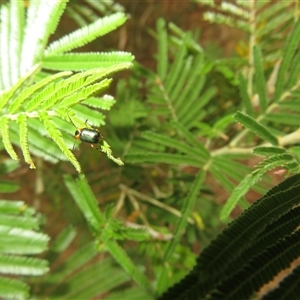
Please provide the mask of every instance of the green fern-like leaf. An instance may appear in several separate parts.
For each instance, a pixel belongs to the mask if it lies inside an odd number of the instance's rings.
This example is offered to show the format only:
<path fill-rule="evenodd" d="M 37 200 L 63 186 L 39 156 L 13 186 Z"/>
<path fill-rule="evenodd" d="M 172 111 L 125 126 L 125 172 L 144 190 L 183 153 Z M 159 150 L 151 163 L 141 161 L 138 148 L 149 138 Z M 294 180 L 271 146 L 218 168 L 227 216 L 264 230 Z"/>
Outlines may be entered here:
<path fill-rule="evenodd" d="M 234 190 L 226 203 L 223 208 L 221 214 L 221 219 L 226 219 L 234 208 L 239 200 L 241 196 L 245 195 L 249 188 L 259 180 L 263 174 L 272 169 L 278 166 L 283 166 L 291 168 L 291 169 L 297 166 L 297 163 L 293 156 L 289 154 L 279 154 L 270 157 L 260 163 L 255 171 L 245 177 Z"/>
<path fill-rule="evenodd" d="M 79 164 L 73 153 L 70 150 L 64 141 L 62 137 L 61 133 L 57 128 L 52 120 L 50 119 L 48 114 L 44 112 L 40 112 L 39 116 L 41 121 L 45 124 L 44 125 L 48 132 L 50 137 L 55 141 L 61 150 L 74 166 L 78 172 L 82 172 Z"/>
<path fill-rule="evenodd" d="M 23 201 L 16 201 L 0 200 L 0 250 L 0 268 L 3 275 L 0 279 L 0 296 L 6 299 L 25 298 L 29 296 L 29 286 L 21 280 L 18 276 L 38 276 L 43 275 L 49 270 L 47 261 L 42 259 L 26 256 L 29 255 L 39 254 L 47 249 L 47 245 L 49 237 L 37 231 L 39 228 L 39 219 L 34 215 L 35 211 L 31 208 L 27 207 Z M 14 279 L 2 277 L 5 275 L 9 276 L 14 275 Z"/>
<path fill-rule="evenodd" d="M 125 52 L 118 51 L 120 52 L 99 53 L 95 52 L 91 53 L 71 53 L 53 56 L 53 55 L 44 58 L 42 64 L 43 68 L 55 70 L 66 70 L 79 71 L 96 68 L 105 68 L 110 67 L 116 64 L 127 62 L 132 62 L 134 58 L 132 54 Z"/>
<path fill-rule="evenodd" d="M 47 57 L 52 55 L 70 51 L 74 49 L 84 45 L 93 40 L 97 37 L 104 35 L 122 25 L 126 21 L 126 17 L 124 13 L 115 13 L 115 14 L 102 18 L 89 25 L 74 32 L 49 45 L 45 53 Z"/>
<path fill-rule="evenodd" d="M 26 163 L 29 164 L 31 169 L 35 169 L 35 166 L 32 159 L 29 151 L 28 142 L 28 129 L 27 118 L 25 114 L 19 114 L 18 118 L 17 120 L 20 126 L 20 143 L 21 147 L 24 157 Z"/>
<path fill-rule="evenodd" d="M 0 120 L 1 132 L 3 143 L 6 150 L 12 159 L 17 160 L 19 159 L 17 155 L 12 146 L 12 144 L 9 135 L 10 135 L 9 130 L 9 120 L 7 117 L 3 116 Z"/>

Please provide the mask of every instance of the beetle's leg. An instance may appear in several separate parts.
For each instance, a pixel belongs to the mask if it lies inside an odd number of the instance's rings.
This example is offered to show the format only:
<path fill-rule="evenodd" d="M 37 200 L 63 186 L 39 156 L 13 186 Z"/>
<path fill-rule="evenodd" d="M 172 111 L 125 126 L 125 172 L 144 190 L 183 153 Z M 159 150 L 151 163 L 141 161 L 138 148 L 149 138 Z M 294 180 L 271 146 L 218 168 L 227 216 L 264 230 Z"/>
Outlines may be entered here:
<path fill-rule="evenodd" d="M 96 150 L 103 152 L 100 147 L 97 147 L 98 144 L 91 144 L 92 145 L 90 146 Z"/>

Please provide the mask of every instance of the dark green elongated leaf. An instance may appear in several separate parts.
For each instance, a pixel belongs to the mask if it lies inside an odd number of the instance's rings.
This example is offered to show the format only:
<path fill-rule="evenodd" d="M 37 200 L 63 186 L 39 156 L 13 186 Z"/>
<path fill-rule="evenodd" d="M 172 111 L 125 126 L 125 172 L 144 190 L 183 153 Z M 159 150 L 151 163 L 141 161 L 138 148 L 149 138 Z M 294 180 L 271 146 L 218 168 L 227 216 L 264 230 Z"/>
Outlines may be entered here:
<path fill-rule="evenodd" d="M 118 288 L 120 286 L 127 283 L 131 279 L 124 271 L 112 266 L 111 260 L 107 259 L 98 263 L 91 265 L 77 273 L 68 280 L 68 285 L 70 292 L 64 295 L 64 299 L 91 299 L 101 295 L 108 293 L 112 289 Z M 107 260 L 109 264 L 104 263 Z"/>
<path fill-rule="evenodd" d="M 282 113 L 286 111 L 291 112 L 298 113 L 300 112 L 300 108 L 299 101 L 298 102 L 299 97 L 298 92 L 295 96 L 295 98 L 293 97 L 295 99 L 291 99 L 291 101 L 287 101 L 281 102 L 279 103 L 279 107 L 282 112 Z M 293 95 L 295 93 L 292 93 L 292 97 Z M 299 56 L 300 59 L 300 55 L 300 52 L 299 55 Z M 299 60 L 299 64 L 300 62 L 299 58 Z M 298 74 L 297 75 L 298 77 Z M 276 114 L 275 115 L 276 117 Z"/>
<path fill-rule="evenodd" d="M 300 292 L 299 280 L 300 274 L 300 266 L 297 266 L 292 272 L 292 273 L 288 275 L 279 283 L 279 287 L 277 287 L 271 291 L 261 298 L 261 300 L 271 300 L 276 299 L 280 300 L 291 299 L 295 299 L 299 296 Z"/>
<path fill-rule="evenodd" d="M 237 112 L 234 116 L 235 120 L 237 121 L 256 134 L 264 140 L 276 146 L 278 145 L 278 140 L 266 127 L 259 123 L 251 117 L 241 112 Z"/>
<path fill-rule="evenodd" d="M 282 11 L 276 16 L 264 23 L 264 26 L 261 26 L 256 32 L 257 36 L 261 39 L 265 38 L 266 35 L 270 35 L 274 33 L 272 31 L 276 30 L 277 27 L 278 29 L 278 24 L 286 24 L 288 21 L 293 19 L 293 15 L 285 12 L 286 11 Z"/>
<path fill-rule="evenodd" d="M 55 240 L 51 247 L 51 251 L 59 253 L 63 252 L 70 244 L 74 239 L 76 235 L 76 229 L 72 226 L 68 226 L 61 231 L 58 236 Z"/>
<path fill-rule="evenodd" d="M 199 152 L 193 148 L 188 145 L 178 141 L 177 139 L 174 139 L 167 136 L 152 132 L 148 131 L 147 132 L 143 132 L 141 136 L 146 139 L 153 142 L 161 144 L 167 147 L 171 147 L 177 149 L 179 152 L 184 153 L 191 157 L 199 159 L 200 162 L 201 160 L 204 164 L 208 158 L 209 157 L 203 157 L 199 156 Z"/>
<path fill-rule="evenodd" d="M 16 161 L 9 159 L 7 160 L 6 160 L 0 164 L 0 175 L 4 174 L 8 174 L 11 173 L 20 167 L 19 163 Z"/>
<path fill-rule="evenodd" d="M 174 237 L 170 243 L 166 251 L 164 256 L 164 260 L 168 260 L 174 251 L 175 248 L 179 242 L 180 239 L 183 231 L 187 223 L 187 220 L 191 213 L 198 195 L 201 187 L 205 178 L 205 172 L 203 171 L 199 171 L 191 187 L 188 195 L 183 201 L 182 216 L 178 221 L 176 225 L 174 233 Z"/>
<path fill-rule="evenodd" d="M 181 120 L 182 124 L 184 124 L 189 128 L 191 128 L 194 124 L 199 122 L 205 115 L 205 111 L 202 109 L 211 99 L 215 94 L 217 90 L 216 87 L 209 87 L 199 98 L 196 102 L 191 108 L 190 106 L 190 110 Z"/>
<path fill-rule="evenodd" d="M 169 22 L 168 25 L 168 27 L 172 33 L 180 37 L 178 38 L 180 39 L 176 39 L 177 43 L 175 44 L 180 45 L 183 43 L 184 38 L 187 34 L 188 33 L 184 31 L 175 24 L 171 22 Z M 201 47 L 198 42 L 193 39 L 188 39 L 187 43 L 186 41 L 186 46 L 187 46 L 189 51 L 193 53 L 195 52 L 198 53 L 203 53 L 203 49 Z M 170 38 L 173 38 L 172 41 L 175 41 L 173 36 Z"/>
<path fill-rule="evenodd" d="M 159 298 L 161 300 L 174 299 L 175 296 L 179 299 L 203 299 L 210 293 L 215 290 L 216 286 L 231 273 L 232 274 L 241 269 L 242 265 L 234 263 L 238 257 L 254 243 L 259 235 L 270 225 L 284 215 L 291 209 L 300 203 L 300 175 L 296 174 L 270 190 L 260 199 L 239 217 L 229 224 L 206 249 L 203 250 L 197 260 L 197 264 L 188 275 Z M 226 287 L 229 291 L 234 288 L 234 284 Z M 277 251 L 272 251 L 275 256 Z M 243 283 L 243 279 L 238 282 Z M 249 278 L 252 277 L 250 273 Z M 221 299 L 227 299 L 226 297 Z"/>
<path fill-rule="evenodd" d="M 90 243 L 89 243 L 82 247 L 74 253 L 65 261 L 64 262 L 62 266 L 56 270 L 52 272 L 47 276 L 46 280 L 49 286 L 53 286 L 53 285 L 58 283 L 62 283 L 67 279 L 65 278 L 69 277 L 76 272 L 76 270 L 80 269 L 96 256 L 98 254 L 98 250 L 94 242 Z M 55 288 L 59 287 L 59 285 Z"/>
<path fill-rule="evenodd" d="M 44 58 L 42 62 L 43 68 L 54 70 L 66 70 L 79 71 L 96 68 L 105 68 L 113 66 L 117 63 L 131 62 L 134 60 L 134 56 L 131 53 L 119 51 L 119 52 L 99 53 L 95 52 L 91 53 L 69 53 L 58 55 L 49 56 Z"/>
<path fill-rule="evenodd" d="M 182 109 L 185 109 L 185 105 L 187 104 L 186 98 L 190 99 L 190 101 L 188 102 L 195 100 L 195 97 L 197 98 L 204 85 L 205 81 L 205 75 L 204 77 L 205 69 L 204 71 L 205 67 L 204 59 L 203 55 L 199 55 L 195 57 L 194 56 L 192 63 L 192 67 L 188 75 L 188 77 L 181 92 L 176 95 L 172 98 L 173 102 L 173 104 L 177 113 L 180 113 Z M 192 97 L 191 95 L 195 95 L 197 96 Z M 195 86 L 197 87 L 195 90 Z"/>
<path fill-rule="evenodd" d="M 226 176 L 225 175 L 220 169 L 220 168 L 213 163 L 210 167 L 209 170 L 215 179 L 220 182 L 220 183 L 226 191 L 227 190 L 230 194 L 234 189 L 234 185 L 230 179 Z"/>
<path fill-rule="evenodd" d="M 184 68 L 185 61 L 185 57 L 187 53 L 187 50 L 185 46 L 181 46 L 183 47 L 180 47 L 175 60 L 169 70 L 168 75 L 165 81 L 165 88 L 168 93 L 172 93 L 170 92 L 175 88 L 176 84 L 182 73 L 181 73 Z"/>
<path fill-rule="evenodd" d="M 19 190 L 20 188 L 18 184 L 12 181 L 7 181 L 1 180 L 0 183 L 0 189 L 1 193 L 13 193 Z"/>
<path fill-rule="evenodd" d="M 70 175 L 64 175 L 64 181 L 70 193 L 75 201 L 82 212 L 85 218 L 91 227 L 95 232 L 98 232 L 105 221 L 104 217 L 99 208 L 96 200 L 88 184 L 84 175 L 80 175 L 78 179 L 75 182 Z"/>
<path fill-rule="evenodd" d="M 178 165 L 185 164 L 197 167 L 201 167 L 202 165 L 201 161 L 197 159 L 191 158 L 185 155 L 172 154 L 162 153 L 153 153 L 149 152 L 147 153 L 131 153 L 125 156 L 126 162 L 135 163 L 160 163 L 173 164 Z"/>
<path fill-rule="evenodd" d="M 194 111 L 198 114 L 199 114 L 201 108 L 206 104 L 208 100 L 203 102 L 206 98 L 202 99 L 199 95 L 201 91 L 203 88 L 205 81 L 205 77 L 200 78 L 198 77 L 196 81 L 197 81 L 197 85 L 193 80 L 193 78 L 189 78 L 189 80 L 182 93 L 181 97 L 178 98 L 182 100 L 180 102 L 179 100 L 175 102 L 175 106 L 178 118 L 183 125 L 185 121 Z M 183 99 L 182 95 L 186 95 Z"/>
<path fill-rule="evenodd" d="M 300 125 L 299 115 L 294 114 L 290 113 L 272 113 L 274 114 L 270 114 L 266 115 L 265 120 L 281 124 L 291 125 L 298 126 Z"/>
<path fill-rule="evenodd" d="M 29 296 L 29 286 L 28 286 L 24 283 L 20 281 L 15 279 L 7 278 L 0 276 L 0 297 L 3 299 L 27 299 Z"/>
<path fill-rule="evenodd" d="M 247 89 L 247 82 L 242 73 L 239 73 L 238 76 L 239 88 L 239 92 L 245 108 L 248 115 L 252 116 L 254 115 L 254 111 Z"/>
<path fill-rule="evenodd" d="M 149 294 L 145 292 L 145 291 L 138 287 L 132 287 L 134 288 L 130 288 L 120 291 L 110 292 L 108 296 L 103 299 L 105 300 L 109 300 L 124 299 L 139 300 L 143 299 L 144 300 L 153 300 L 153 299 L 152 295 Z"/>
<path fill-rule="evenodd" d="M 271 19 L 275 17 L 278 12 L 283 11 L 288 8 L 287 7 L 288 5 L 289 7 L 291 3 L 290 2 L 280 1 L 281 2 L 272 3 L 272 5 L 266 5 L 267 7 L 260 12 L 256 17 L 256 22 L 262 22 L 262 23 L 266 22 L 267 19 Z M 267 1 L 265 1 L 261 3 L 267 3 Z M 257 4 L 258 6 L 258 3 Z"/>
<path fill-rule="evenodd" d="M 256 147 L 253 149 L 253 153 L 255 154 L 262 155 L 272 156 L 270 155 L 282 154 L 286 152 L 286 150 L 282 148 L 276 147 Z"/>
<path fill-rule="evenodd" d="M 149 284 L 149 282 L 147 278 L 137 267 L 129 257 L 122 247 L 120 247 L 115 241 L 111 239 L 111 237 L 109 233 L 107 234 L 104 230 L 102 237 L 106 247 L 111 255 L 132 278 L 132 279 L 144 289 L 148 291 L 148 292 L 152 294 L 153 292 Z"/>
<path fill-rule="evenodd" d="M 158 48 L 157 73 L 161 80 L 164 80 L 166 76 L 167 72 L 168 64 L 168 54 L 167 37 L 168 39 L 166 28 L 165 20 L 161 18 L 159 18 L 156 24 L 156 26 L 158 37 Z"/>
<path fill-rule="evenodd" d="M 198 151 L 200 156 L 202 156 L 207 159 L 209 159 L 210 155 L 209 151 L 205 148 L 203 144 L 199 142 L 193 134 L 185 127 L 180 123 L 176 122 L 172 122 L 171 125 L 183 135 L 185 140 L 193 147 L 195 148 L 195 151 Z"/>
<path fill-rule="evenodd" d="M 267 107 L 267 103 L 266 84 L 265 79 L 263 71 L 263 65 L 261 52 L 258 46 L 254 46 L 253 50 L 254 58 L 255 78 L 255 86 L 259 96 L 259 102 L 262 112 L 266 112 L 265 111 Z"/>
<path fill-rule="evenodd" d="M 289 79 L 287 80 L 287 84 L 286 88 L 289 89 L 293 87 L 296 83 L 298 79 L 299 70 L 300 64 L 300 53 L 298 52 L 293 59 L 293 60 L 291 64 L 289 75 Z"/>
<path fill-rule="evenodd" d="M 224 220 L 228 217 L 238 202 L 241 196 L 244 196 L 245 194 L 250 188 L 253 185 L 259 180 L 264 173 L 278 166 L 288 166 L 288 164 L 295 163 L 294 157 L 289 154 L 280 154 L 271 157 L 260 163 L 255 171 L 245 177 L 234 190 L 231 195 L 222 209 L 221 214 L 221 219 Z"/>
<path fill-rule="evenodd" d="M 274 99 L 277 100 L 279 99 L 283 91 L 284 86 L 286 82 L 284 78 L 289 67 L 296 49 L 299 43 L 298 36 L 299 38 L 300 32 L 300 19 L 298 19 L 292 31 L 289 35 L 284 48 L 283 52 L 283 56 L 278 73 L 276 82 L 275 89 Z"/>
<path fill-rule="evenodd" d="M 190 80 L 191 68 L 194 67 L 192 63 L 193 62 L 193 58 L 192 56 L 188 56 L 185 61 L 181 74 L 176 82 L 176 84 L 169 94 L 169 98 L 171 99 L 174 104 L 174 107 L 176 102 L 173 99 L 177 100 L 176 99 L 180 93 L 187 84 L 187 81 Z"/>
<path fill-rule="evenodd" d="M 299 256 L 300 240 L 299 242 L 300 232 L 296 230 L 296 232 L 288 236 L 283 239 L 279 239 L 275 244 L 271 245 L 265 251 L 260 253 L 245 265 L 245 267 L 232 276 L 224 280 L 217 288 L 218 291 L 213 293 L 211 298 L 212 300 L 223 299 L 249 299 L 253 293 L 257 291 L 262 286 L 273 279 L 274 275 L 277 274 L 284 269 L 294 260 Z"/>

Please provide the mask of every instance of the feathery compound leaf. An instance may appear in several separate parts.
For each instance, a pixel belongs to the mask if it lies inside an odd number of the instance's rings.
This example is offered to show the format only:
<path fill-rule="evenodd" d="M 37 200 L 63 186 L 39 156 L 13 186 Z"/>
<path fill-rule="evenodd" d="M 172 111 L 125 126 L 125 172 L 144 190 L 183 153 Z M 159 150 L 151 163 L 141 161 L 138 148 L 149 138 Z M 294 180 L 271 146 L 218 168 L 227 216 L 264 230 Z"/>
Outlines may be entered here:
<path fill-rule="evenodd" d="M 188 196 L 183 200 L 182 217 L 178 219 L 174 232 L 174 237 L 168 247 L 166 251 L 164 256 L 164 260 L 168 260 L 174 251 L 175 248 L 179 242 L 179 241 L 181 237 L 182 233 L 186 226 L 189 215 L 190 216 L 201 187 L 203 184 L 205 177 L 205 172 L 203 171 L 199 171 L 190 189 Z"/>
<path fill-rule="evenodd" d="M 16 160 L 20 160 L 19 159 L 17 155 L 12 146 L 11 139 L 10 141 L 9 123 L 9 119 L 6 117 L 4 116 L 0 118 L 0 126 L 3 143 L 6 150 L 12 159 Z"/>
<path fill-rule="evenodd" d="M 13 228 L 10 226 L 6 226 L 2 225 L 0 228 L 0 252 L 4 253 L 8 253 L 20 255 L 27 255 L 38 254 L 46 250 L 49 239 L 49 237 L 44 234 L 36 232 L 32 230 L 23 229 L 17 228 Z"/>
<path fill-rule="evenodd" d="M 18 117 L 17 122 L 19 123 L 20 133 L 20 143 L 24 158 L 26 163 L 29 164 L 29 165 L 31 169 L 35 169 L 36 168 L 30 154 L 28 144 L 28 131 L 27 116 L 24 114 L 19 114 Z"/>
<path fill-rule="evenodd" d="M 110 145 L 105 141 L 103 141 L 101 147 L 101 151 L 106 154 L 109 159 L 113 161 L 120 166 L 123 166 L 124 165 L 123 161 L 119 158 L 115 158 L 112 153 L 112 151 Z"/>
<path fill-rule="evenodd" d="M 1 276 L 0 277 L 0 296 L 4 299 L 27 299 L 29 296 L 29 286 L 28 286 L 24 283 L 18 280 L 9 278 L 5 278 Z"/>
<path fill-rule="evenodd" d="M 42 110 L 39 114 L 40 119 L 44 124 L 48 132 L 50 137 L 54 140 L 64 154 L 74 166 L 76 170 L 80 173 L 81 169 L 80 165 L 75 157 L 63 140 L 61 132 L 58 130 L 53 121 L 52 121 L 47 113 L 43 111 Z"/>
<path fill-rule="evenodd" d="M 165 20 L 161 18 L 156 22 L 156 27 L 158 35 L 158 58 L 157 73 L 161 80 L 165 79 L 167 73 L 168 61 L 168 60 L 167 35 Z"/>
<path fill-rule="evenodd" d="M 263 174 L 272 169 L 278 166 L 285 166 L 291 168 L 298 165 L 296 161 L 292 155 L 284 153 L 284 154 L 275 155 L 271 157 L 266 159 L 258 165 L 257 169 L 253 172 L 245 177 L 234 190 L 231 195 L 222 209 L 221 214 L 221 219 L 224 220 L 228 217 L 238 202 L 241 197 L 244 196 L 251 186 L 255 184 L 260 179 Z"/>
<path fill-rule="evenodd" d="M 20 70 L 21 52 L 22 44 L 24 33 L 24 24 L 25 12 L 24 14 L 25 7 L 23 1 L 10 1 L 10 11 L 11 11 L 10 15 L 11 21 L 10 19 L 11 26 L 10 45 L 10 51 L 8 52 L 10 56 L 11 76 L 11 84 L 17 82 L 20 77 Z M 4 75 L 3 73 L 0 74 Z"/>
<path fill-rule="evenodd" d="M 149 282 L 146 276 L 140 271 L 127 254 L 122 247 L 120 247 L 113 239 L 112 241 L 111 237 L 109 233 L 107 237 L 105 232 L 104 230 L 102 237 L 106 247 L 110 253 L 114 258 L 122 267 L 133 279 L 138 284 L 143 288 L 151 293 L 152 293 L 152 290 L 149 284 Z"/>
<path fill-rule="evenodd" d="M 39 69 L 39 65 L 35 65 L 26 75 L 19 79 L 17 83 L 8 90 L 7 90 L 0 94 L 0 109 L 2 109 L 8 102 L 17 89 L 30 77 Z"/>
<path fill-rule="evenodd" d="M 96 93 L 99 93 L 107 89 L 110 85 L 112 81 L 112 79 L 105 79 L 98 83 L 85 87 L 81 88 L 79 91 L 67 97 L 59 96 L 60 99 L 65 98 L 54 106 L 58 108 L 69 107 L 70 107 L 81 102 L 85 101 L 87 98 Z M 53 103 L 49 102 L 51 103 L 47 103 L 43 104 L 43 109 L 48 109 L 52 107 Z M 59 101 L 54 101 L 57 102 Z"/>
<path fill-rule="evenodd" d="M 114 30 L 123 24 L 127 19 L 124 13 L 119 12 L 109 16 L 102 18 L 91 24 L 83 28 L 79 29 L 68 35 L 63 37 L 49 45 L 45 52 L 47 56 L 60 53 L 67 52 L 84 45 L 93 40 L 97 37 L 105 35 L 109 32 Z"/>
<path fill-rule="evenodd" d="M 108 95 L 104 95 L 103 97 L 90 97 L 83 103 L 86 105 L 90 107 L 96 108 L 104 110 L 110 110 L 115 103 L 116 103 L 116 101 L 112 96 Z"/>
<path fill-rule="evenodd" d="M 294 26 L 294 27 L 292 31 L 289 35 L 284 48 L 283 52 L 283 56 L 278 73 L 275 87 L 276 86 L 275 90 L 274 99 L 277 100 L 279 99 L 283 91 L 284 85 L 286 84 L 285 75 L 286 77 L 286 72 L 290 66 L 293 56 L 299 44 L 299 40 L 298 38 L 300 34 L 300 17 Z"/>
<path fill-rule="evenodd" d="M 204 163 L 206 162 L 208 157 L 203 157 L 200 155 L 198 150 L 191 147 L 182 142 L 180 142 L 176 139 L 171 138 L 160 134 L 147 131 L 148 132 L 143 132 L 141 136 L 146 139 L 153 142 L 158 143 L 167 147 L 171 147 L 176 149 L 180 152 L 188 155 L 194 158 L 198 159 Z"/>
<path fill-rule="evenodd" d="M 34 2 L 30 3 L 27 12 L 26 25 L 25 29 L 24 40 L 22 44 L 21 65 L 21 74 L 23 74 L 35 63 L 40 61 L 43 55 L 44 49 L 48 41 L 49 36 L 53 33 L 57 25 L 61 15 L 66 7 L 67 1 L 54 0 L 49 2 L 48 1 Z"/>
<path fill-rule="evenodd" d="M 286 151 L 285 149 L 277 147 L 256 147 L 253 149 L 253 153 L 255 154 L 267 156 L 281 154 L 285 153 Z"/>
<path fill-rule="evenodd" d="M 42 66 L 47 69 L 54 70 L 67 70 L 80 71 L 89 69 L 100 68 L 107 68 L 119 63 L 130 62 L 134 61 L 134 57 L 131 53 L 119 51 L 117 52 L 113 52 L 105 53 L 101 52 L 85 53 L 70 53 L 45 57 L 42 62 Z"/>
<path fill-rule="evenodd" d="M 141 153 L 131 153 L 127 155 L 126 156 L 126 161 L 132 163 L 161 163 L 168 164 L 181 165 L 186 164 L 192 166 L 198 167 L 202 167 L 203 165 L 204 164 L 200 161 L 202 160 L 192 158 L 185 155 L 173 154 L 154 152 L 146 152 Z"/>
<path fill-rule="evenodd" d="M 239 92 L 245 108 L 248 115 L 253 116 L 254 114 L 254 110 L 248 93 L 247 88 L 247 82 L 241 72 L 240 71 L 238 75 L 239 87 Z"/>
<path fill-rule="evenodd" d="M 11 113 L 15 113 L 25 101 L 26 101 L 35 93 L 40 89 L 43 87 L 48 85 L 58 79 L 62 77 L 68 76 L 72 74 L 72 72 L 68 71 L 64 71 L 66 72 L 61 72 L 45 78 L 27 88 L 23 90 L 11 104 L 9 108 L 9 112 Z"/>
<path fill-rule="evenodd" d="M 265 111 L 267 107 L 267 102 L 266 85 L 265 78 L 263 72 L 263 65 L 262 61 L 261 52 L 258 46 L 254 46 L 253 52 L 254 56 L 255 77 L 255 84 L 257 92 L 259 96 L 259 102 L 262 112 L 266 112 Z"/>
<path fill-rule="evenodd" d="M 251 117 L 247 115 L 244 113 L 238 111 L 234 116 L 235 120 L 240 123 L 266 141 L 267 141 L 276 146 L 278 145 L 278 140 L 266 127 L 259 123 Z"/>
<path fill-rule="evenodd" d="M 98 206 L 98 203 L 88 184 L 86 179 L 84 175 L 79 176 L 76 181 L 70 176 L 64 176 L 64 181 L 70 193 L 75 201 L 82 212 L 85 218 L 93 230 L 94 232 L 98 232 L 105 221 L 105 218 Z"/>
<path fill-rule="evenodd" d="M 20 275 L 33 276 L 43 275 L 44 274 L 49 270 L 47 261 L 35 258 L 33 258 L 18 256 L 6 255 L 0 254 L 0 272 L 6 274 Z"/>

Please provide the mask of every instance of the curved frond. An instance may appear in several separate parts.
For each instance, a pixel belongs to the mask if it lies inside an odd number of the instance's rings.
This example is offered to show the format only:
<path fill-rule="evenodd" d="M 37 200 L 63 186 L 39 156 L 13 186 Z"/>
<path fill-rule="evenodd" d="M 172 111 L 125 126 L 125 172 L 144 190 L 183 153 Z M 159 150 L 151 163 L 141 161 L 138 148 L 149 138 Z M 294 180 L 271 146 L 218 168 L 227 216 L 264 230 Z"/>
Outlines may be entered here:
<path fill-rule="evenodd" d="M 257 244 L 257 238 L 267 234 L 267 228 L 272 228 L 273 224 L 279 225 L 279 218 L 286 220 L 289 211 L 299 204 L 300 198 L 299 194 L 300 186 L 300 175 L 298 174 L 289 178 L 270 190 L 265 195 L 231 223 L 217 237 L 198 257 L 196 266 L 193 269 L 183 280 L 175 285 L 159 298 L 161 300 L 173 299 L 174 295 L 179 299 L 201 299 L 210 294 L 211 299 L 234 299 L 247 298 L 265 282 L 271 279 L 281 270 L 287 267 L 293 259 L 299 255 L 299 231 L 293 232 L 293 228 L 289 226 L 289 232 L 292 234 L 287 236 L 288 232 L 282 233 L 281 229 L 276 231 L 274 239 L 269 239 L 270 244 L 256 250 L 260 251 L 253 256 L 247 257 L 246 251 L 251 251 L 252 246 Z M 241 263 L 243 257 L 247 260 Z M 215 292 L 217 287 L 220 292 Z"/>
<path fill-rule="evenodd" d="M 41 80 L 35 84 L 30 86 L 30 87 L 23 89 L 21 92 L 14 100 L 11 104 L 9 108 L 9 113 L 15 113 L 21 106 L 25 101 L 28 101 L 32 95 L 42 88 L 49 85 L 52 81 L 53 82 L 62 77 L 69 76 L 73 73 L 69 71 L 64 71 L 66 72 L 61 72 L 45 78 Z"/>
<path fill-rule="evenodd" d="M 283 166 L 283 165 L 292 169 L 298 165 L 297 161 L 295 160 L 293 156 L 287 153 L 283 153 L 285 154 L 280 154 L 272 156 L 268 158 L 263 161 L 258 165 L 256 170 L 246 176 L 238 185 L 233 191 L 223 208 L 221 213 L 221 217 L 224 221 L 228 217 L 238 202 L 241 197 L 245 195 L 252 185 L 254 185 L 257 181 L 261 179 L 262 175 L 268 171 L 273 169 L 279 166 Z"/>
<path fill-rule="evenodd" d="M 48 56 L 61 53 L 67 52 L 84 45 L 93 40 L 97 37 L 107 34 L 109 32 L 114 30 L 123 24 L 127 19 L 124 13 L 119 12 L 106 17 L 102 18 L 87 26 L 83 28 L 79 29 L 68 35 L 50 44 L 45 51 L 45 55 Z"/>
<path fill-rule="evenodd" d="M 29 297 L 29 286 L 24 283 L 20 281 L 15 279 L 7 278 L 0 276 L 0 296 L 6 299 L 25 299 Z"/>
<path fill-rule="evenodd" d="M 84 53 L 70 53 L 58 55 L 54 55 L 48 56 L 43 59 L 42 64 L 43 68 L 53 70 L 66 70 L 79 71 L 97 68 L 105 68 L 110 67 L 116 64 L 128 62 L 128 63 L 134 61 L 134 57 L 131 53 L 119 51 L 117 52 L 110 52 L 106 53 L 102 52 Z"/>
<path fill-rule="evenodd" d="M 26 73 L 29 68 L 36 63 L 40 61 L 43 56 L 44 50 L 47 43 L 49 37 L 54 31 L 62 14 L 66 7 L 67 1 L 54 0 L 50 2 L 46 1 L 40 2 L 33 2 L 29 5 L 27 13 L 26 23 L 24 31 L 24 39 L 22 45 L 22 50 L 21 57 L 26 59 L 21 59 L 21 75 Z"/>
<path fill-rule="evenodd" d="M 34 164 L 29 151 L 28 142 L 28 129 L 27 118 L 25 114 L 19 114 L 17 121 L 19 123 L 20 129 L 20 143 L 21 147 L 24 157 L 26 163 L 29 164 L 31 169 L 35 169 L 36 168 Z"/>
<path fill-rule="evenodd" d="M 20 160 L 19 159 L 17 155 L 12 146 L 9 129 L 9 120 L 7 117 L 3 116 L 0 119 L 0 126 L 3 143 L 6 150 L 12 159 L 16 160 Z"/>
<path fill-rule="evenodd" d="M 39 115 L 40 118 L 48 132 L 50 137 L 54 140 L 64 154 L 74 166 L 76 170 L 80 173 L 81 169 L 80 165 L 74 155 L 70 150 L 63 139 L 61 133 L 57 128 L 54 122 L 50 119 L 48 114 L 45 112 L 40 112 Z"/>
<path fill-rule="evenodd" d="M 47 261 L 39 258 L 29 257 L 27 255 L 39 254 L 46 250 L 49 239 L 48 236 L 37 231 L 39 229 L 40 221 L 35 215 L 35 211 L 31 208 L 26 206 L 23 201 L 16 201 L 0 200 L 0 272 L 3 274 L 18 276 L 38 276 L 43 275 L 49 270 Z M 26 298 L 29 296 L 29 287 L 19 279 L 7 278 L 0 276 L 0 297 L 4 297 L 5 299 Z"/>

